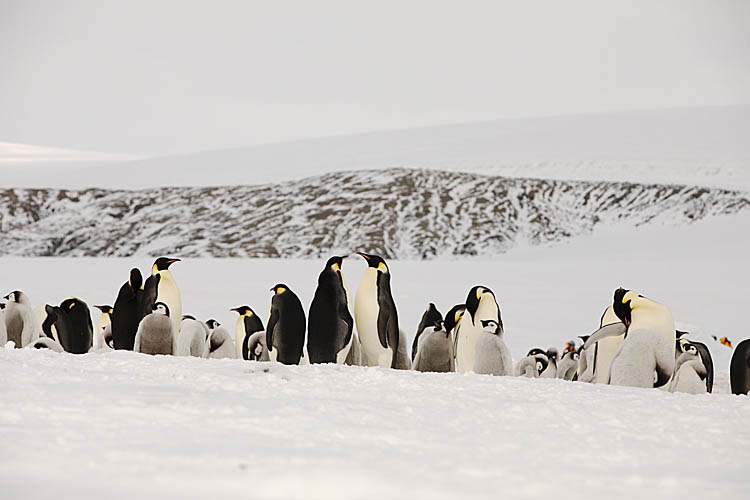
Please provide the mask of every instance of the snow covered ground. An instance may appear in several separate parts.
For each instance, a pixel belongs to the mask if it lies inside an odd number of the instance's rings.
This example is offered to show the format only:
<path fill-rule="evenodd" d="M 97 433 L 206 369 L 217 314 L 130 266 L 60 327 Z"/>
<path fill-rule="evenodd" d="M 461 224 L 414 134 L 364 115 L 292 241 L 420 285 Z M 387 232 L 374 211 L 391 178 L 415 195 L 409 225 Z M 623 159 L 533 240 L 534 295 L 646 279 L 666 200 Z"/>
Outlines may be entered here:
<path fill-rule="evenodd" d="M 698 396 L 558 381 L 451 374 L 422 374 L 361 367 L 315 366 L 288 367 L 242 361 L 152 357 L 126 352 L 77 356 L 37 351 L 0 349 L 0 480 L 5 498 L 131 498 L 136 495 L 143 498 L 551 498 L 745 498 L 750 490 L 750 399 L 726 395 L 729 349 L 713 344 L 717 373 L 715 394 Z M 688 226 L 609 230 L 554 246 L 521 248 L 494 260 L 390 262 L 393 288 L 404 329 L 411 335 L 427 302 L 434 301 L 443 312 L 463 299 L 470 286 L 481 282 L 495 290 L 502 309 L 509 343 L 516 359 L 533 346 L 561 345 L 569 338 L 595 330 L 601 313 L 616 286 L 631 287 L 670 306 L 676 319 L 737 342 L 749 334 L 743 321 L 750 273 L 747 263 L 749 214 L 705 220 Z M 233 329 L 234 316 L 228 309 L 245 303 L 266 312 L 273 283 L 286 282 L 308 306 L 323 262 L 315 260 L 189 260 L 173 265 L 183 296 L 184 312 L 203 318 L 214 317 Z M 1 258 L 2 290 L 25 289 L 35 302 L 56 302 L 74 294 L 93 304 L 112 302 L 131 265 L 148 269 L 150 259 L 45 259 Z M 365 265 L 354 257 L 342 267 L 353 294 Z"/>

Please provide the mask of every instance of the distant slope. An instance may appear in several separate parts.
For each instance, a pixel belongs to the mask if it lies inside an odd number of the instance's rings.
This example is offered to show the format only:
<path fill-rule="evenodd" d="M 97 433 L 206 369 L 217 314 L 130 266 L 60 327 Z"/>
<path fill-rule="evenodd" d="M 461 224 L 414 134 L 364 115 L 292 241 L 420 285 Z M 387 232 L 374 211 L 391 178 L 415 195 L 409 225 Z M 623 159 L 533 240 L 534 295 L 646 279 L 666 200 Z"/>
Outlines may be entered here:
<path fill-rule="evenodd" d="M 59 164 L 80 165 L 90 162 L 102 162 L 134 160 L 135 156 L 121 154 L 58 148 L 0 141 L 0 166 L 10 165 L 14 166 L 48 164 Z"/>
<path fill-rule="evenodd" d="M 46 168 L 0 168 L 5 187 L 60 187 L 71 188 L 94 187 L 131 189 L 170 186 L 252 185 L 289 180 L 336 171 L 387 169 L 405 167 L 548 179 L 688 184 L 750 190 L 750 106 L 732 106 L 641 111 L 509 120 L 379 132 L 206 152 L 65 170 Z"/>
<path fill-rule="evenodd" d="M 386 171 L 342 172 L 270 185 L 208 188 L 166 188 L 130 191 L 90 189 L 84 190 L 12 189 L 0 190 L 0 255 L 117 256 L 175 254 L 182 256 L 247 257 L 321 257 L 333 252 L 367 249 L 390 258 L 423 259 L 444 256 L 494 256 L 522 243 L 541 244 L 591 232 L 596 225 L 619 223 L 634 227 L 650 223 L 683 224 L 712 215 L 733 213 L 749 208 L 750 198 L 743 192 L 674 185 L 517 179 L 428 170 L 391 169 Z"/>

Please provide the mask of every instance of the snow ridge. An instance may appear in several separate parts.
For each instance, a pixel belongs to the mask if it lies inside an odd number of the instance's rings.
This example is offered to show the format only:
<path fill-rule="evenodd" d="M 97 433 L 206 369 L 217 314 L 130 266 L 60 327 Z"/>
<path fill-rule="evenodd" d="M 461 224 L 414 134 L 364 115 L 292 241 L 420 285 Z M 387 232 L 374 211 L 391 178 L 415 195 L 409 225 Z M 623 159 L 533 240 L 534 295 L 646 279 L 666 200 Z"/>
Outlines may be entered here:
<path fill-rule="evenodd" d="M 490 256 L 500 254 L 521 243 L 544 244 L 591 232 L 598 225 L 621 224 L 636 227 L 646 224 L 685 224 L 710 216 L 735 213 L 750 208 L 750 199 L 745 192 L 695 186 L 509 178 L 456 172 L 399 169 L 339 172 L 262 186 L 172 187 L 138 190 L 0 189 L 0 254 L 23 256 L 155 256 L 168 253 L 187 257 L 289 257 L 319 258 L 337 252 L 366 248 L 387 258 L 410 259 L 467 256 Z"/>

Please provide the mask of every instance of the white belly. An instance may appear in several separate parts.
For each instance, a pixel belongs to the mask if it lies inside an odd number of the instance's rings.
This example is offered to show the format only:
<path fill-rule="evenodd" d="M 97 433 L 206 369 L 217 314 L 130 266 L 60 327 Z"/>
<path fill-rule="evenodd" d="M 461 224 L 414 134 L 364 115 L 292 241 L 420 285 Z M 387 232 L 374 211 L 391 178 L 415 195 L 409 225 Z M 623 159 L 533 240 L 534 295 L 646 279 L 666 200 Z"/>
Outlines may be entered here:
<path fill-rule="evenodd" d="M 237 357 L 237 359 L 243 359 L 242 354 L 242 348 L 246 334 L 245 333 L 244 321 L 244 317 L 240 316 L 237 320 L 235 328 L 235 342 Z"/>
<path fill-rule="evenodd" d="M 170 318 L 174 326 L 174 331 L 179 333 L 180 329 L 182 315 L 181 298 L 179 290 L 176 283 L 169 272 L 163 273 L 159 282 L 157 293 L 157 301 L 165 303 L 168 307 L 170 312 Z"/>
<path fill-rule="evenodd" d="M 624 339 L 624 336 L 616 336 L 614 337 L 608 337 L 597 342 L 596 351 L 596 360 L 594 370 L 594 383 L 602 384 L 606 384 L 611 363 L 614 356 Z"/>
<path fill-rule="evenodd" d="M 462 318 L 458 329 L 458 333 L 456 341 L 456 372 L 463 373 L 473 371 L 474 365 L 477 339 L 482 330 L 472 323 L 470 315 L 467 312 Z"/>
<path fill-rule="evenodd" d="M 388 348 L 384 348 L 380 342 L 377 327 L 377 321 L 379 310 L 377 303 L 377 287 L 374 275 L 377 271 L 368 268 L 357 291 L 355 301 L 355 321 L 361 344 L 362 350 L 366 357 L 368 366 L 379 366 L 390 367 L 392 360 L 392 351 Z"/>

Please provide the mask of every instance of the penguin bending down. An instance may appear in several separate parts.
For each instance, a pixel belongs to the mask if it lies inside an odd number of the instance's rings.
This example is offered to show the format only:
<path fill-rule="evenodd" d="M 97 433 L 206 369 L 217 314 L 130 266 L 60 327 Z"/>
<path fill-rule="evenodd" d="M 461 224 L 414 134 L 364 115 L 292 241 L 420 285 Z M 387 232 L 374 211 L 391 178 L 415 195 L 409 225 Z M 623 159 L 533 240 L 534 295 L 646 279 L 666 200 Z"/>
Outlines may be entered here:
<path fill-rule="evenodd" d="M 48 330 L 52 333 L 51 338 L 55 338 L 65 351 L 75 354 L 86 354 L 93 346 L 93 326 L 89 309 L 86 303 L 76 298 L 69 298 L 61 302 L 60 307 L 47 306 L 47 318 L 45 322 L 44 333 L 49 337 Z M 53 326 L 57 333 L 51 332 Z"/>
<path fill-rule="evenodd" d="M 104 338 L 106 337 L 105 333 L 108 329 L 110 338 L 111 336 L 111 314 L 114 307 L 107 305 L 97 306 L 93 306 L 101 312 L 97 328 L 94 335 L 93 348 L 96 349 L 100 349 L 106 345 Z"/>
<path fill-rule="evenodd" d="M 706 379 L 709 374 L 696 347 L 689 342 L 686 341 L 680 345 L 681 351 L 675 364 L 675 371 L 669 388 L 669 392 L 680 392 L 694 394 L 706 393 L 707 389 Z"/>
<path fill-rule="evenodd" d="M 453 344 L 449 332 L 446 331 L 441 320 L 437 320 L 432 327 L 422 329 L 417 346 L 417 351 L 413 363 L 413 369 L 422 372 L 455 372 L 455 366 Z"/>
<path fill-rule="evenodd" d="M 231 309 L 239 314 L 235 327 L 235 343 L 237 359 L 249 360 L 250 358 L 247 349 L 247 339 L 256 332 L 264 331 L 265 329 L 261 320 L 250 307 L 246 305 Z"/>
<path fill-rule="evenodd" d="M 236 349 L 229 333 L 225 328 L 221 326 L 219 322 L 213 319 L 211 319 L 206 322 L 209 332 L 207 344 L 209 353 L 208 358 L 219 359 L 227 358 L 230 359 L 236 359 Z"/>
<path fill-rule="evenodd" d="M 271 300 L 271 310 L 266 329 L 266 345 L 268 349 L 270 359 L 285 364 L 300 364 L 305 338 L 306 319 L 303 307 L 297 295 L 284 284 L 278 284 L 271 288 L 274 294 Z"/>
<path fill-rule="evenodd" d="M 482 321 L 493 321 L 499 328 L 498 339 L 503 336 L 503 326 L 499 308 L 493 292 L 484 286 L 475 286 L 470 290 L 466 302 L 466 312 L 462 317 L 456 337 L 456 371 L 461 372 L 467 372 L 472 370 L 475 364 L 476 344 L 477 339 L 484 330 Z M 488 341 L 494 339 L 487 337 Z"/>
<path fill-rule="evenodd" d="M 318 285 L 309 309 L 307 351 L 310 363 L 344 363 L 352 349 L 354 320 L 349 309 L 349 294 L 344 281 L 341 268 L 344 257 L 334 256 L 329 259 L 318 278 Z"/>
<path fill-rule="evenodd" d="M 434 327 L 438 322 L 443 323 L 443 316 L 437 309 L 434 303 L 429 303 L 426 310 L 423 315 L 418 326 L 416 335 L 413 340 L 412 347 L 411 358 L 413 362 L 417 353 L 419 338 L 426 329 Z M 450 336 L 450 331 L 446 329 L 446 333 Z"/>
<path fill-rule="evenodd" d="M 546 355 L 542 354 L 532 355 L 527 356 L 519 362 L 516 370 L 517 376 L 521 376 L 529 378 L 540 378 L 543 372 L 548 369 L 549 365 L 550 365 L 549 360 Z"/>
<path fill-rule="evenodd" d="M 358 253 L 367 261 L 368 266 L 357 290 L 355 301 L 355 320 L 364 357 L 369 366 L 378 366 L 399 369 L 409 369 L 411 364 L 407 350 L 405 336 L 399 327 L 397 310 L 391 291 L 390 281 L 391 277 L 388 266 L 380 256 L 362 253 Z"/>
<path fill-rule="evenodd" d="M 30 299 L 21 291 L 17 290 L 12 292 L 4 297 L 8 302 L 5 308 L 5 324 L 7 341 L 13 341 L 16 348 L 22 348 L 36 340 L 39 336 L 39 327 L 37 324 Z"/>
<path fill-rule="evenodd" d="M 570 350 L 564 354 L 557 367 L 557 378 L 570 381 L 576 380 L 577 371 L 579 364 L 580 355 L 574 350 Z"/>
<path fill-rule="evenodd" d="M 137 268 L 133 268 L 130 272 L 128 281 L 121 286 L 110 315 L 113 344 L 114 349 L 133 350 L 135 338 L 140 322 L 146 315 L 151 313 L 152 301 L 147 312 L 143 311 L 144 294 L 142 277 L 141 273 Z"/>
<path fill-rule="evenodd" d="M 668 308 L 640 295 L 636 292 L 620 288 L 614 292 L 614 312 L 627 328 L 625 337 L 610 365 L 608 384 L 650 388 L 663 386 L 668 383 L 674 370 L 675 360 L 675 343 L 676 339 L 674 321 Z M 588 339 L 586 346 L 592 345 L 603 338 L 618 334 L 616 328 L 602 328 Z"/>
<path fill-rule="evenodd" d="M 181 323 L 179 335 L 177 335 L 177 349 L 175 354 L 181 356 L 191 356 L 204 358 L 208 357 L 208 343 L 207 345 L 209 330 L 205 324 L 190 316 L 183 316 Z"/>
<path fill-rule="evenodd" d="M 166 355 L 174 355 L 177 351 L 177 345 L 173 322 L 170 318 L 170 311 L 167 305 L 161 302 L 156 302 L 153 307 L 153 312 L 143 318 L 139 325 L 134 342 L 134 351 L 142 353 L 155 355 L 159 354 Z"/>
<path fill-rule="evenodd" d="M 593 382 L 594 374 L 594 355 L 596 347 L 596 343 L 588 348 L 584 347 L 586 342 L 590 336 L 586 335 L 578 337 L 584 342 L 578 349 L 579 356 L 578 361 L 577 380 L 582 382 L 589 383 Z"/>
<path fill-rule="evenodd" d="M 612 328 L 617 329 L 619 333 L 609 336 L 603 338 L 593 346 L 593 377 L 592 382 L 597 383 L 606 384 L 608 378 L 611 362 L 619 348 L 625 337 L 626 327 L 615 313 L 613 305 L 609 305 L 605 310 L 600 320 L 600 329 L 607 327 L 611 328 L 607 332 L 612 333 L 616 333 Z"/>
<path fill-rule="evenodd" d="M 475 349 L 474 364 L 472 368 L 475 373 L 499 376 L 511 375 L 513 371 L 512 357 L 509 350 L 502 339 L 503 333 L 502 325 L 494 320 L 478 320 L 482 328 L 475 341 Z"/>
<path fill-rule="evenodd" d="M 747 394 L 750 390 L 750 339 L 745 339 L 738 344 L 733 353 L 730 364 L 730 382 L 732 394 L 738 395 Z"/>
<path fill-rule="evenodd" d="M 174 262 L 180 262 L 180 259 L 163 257 L 156 259 L 152 267 L 151 274 L 145 283 L 143 299 L 141 307 L 143 312 L 150 311 L 154 303 L 159 302 L 163 303 L 168 307 L 175 332 L 179 332 L 182 315 L 182 306 L 180 293 L 175 280 L 169 268 Z"/>

